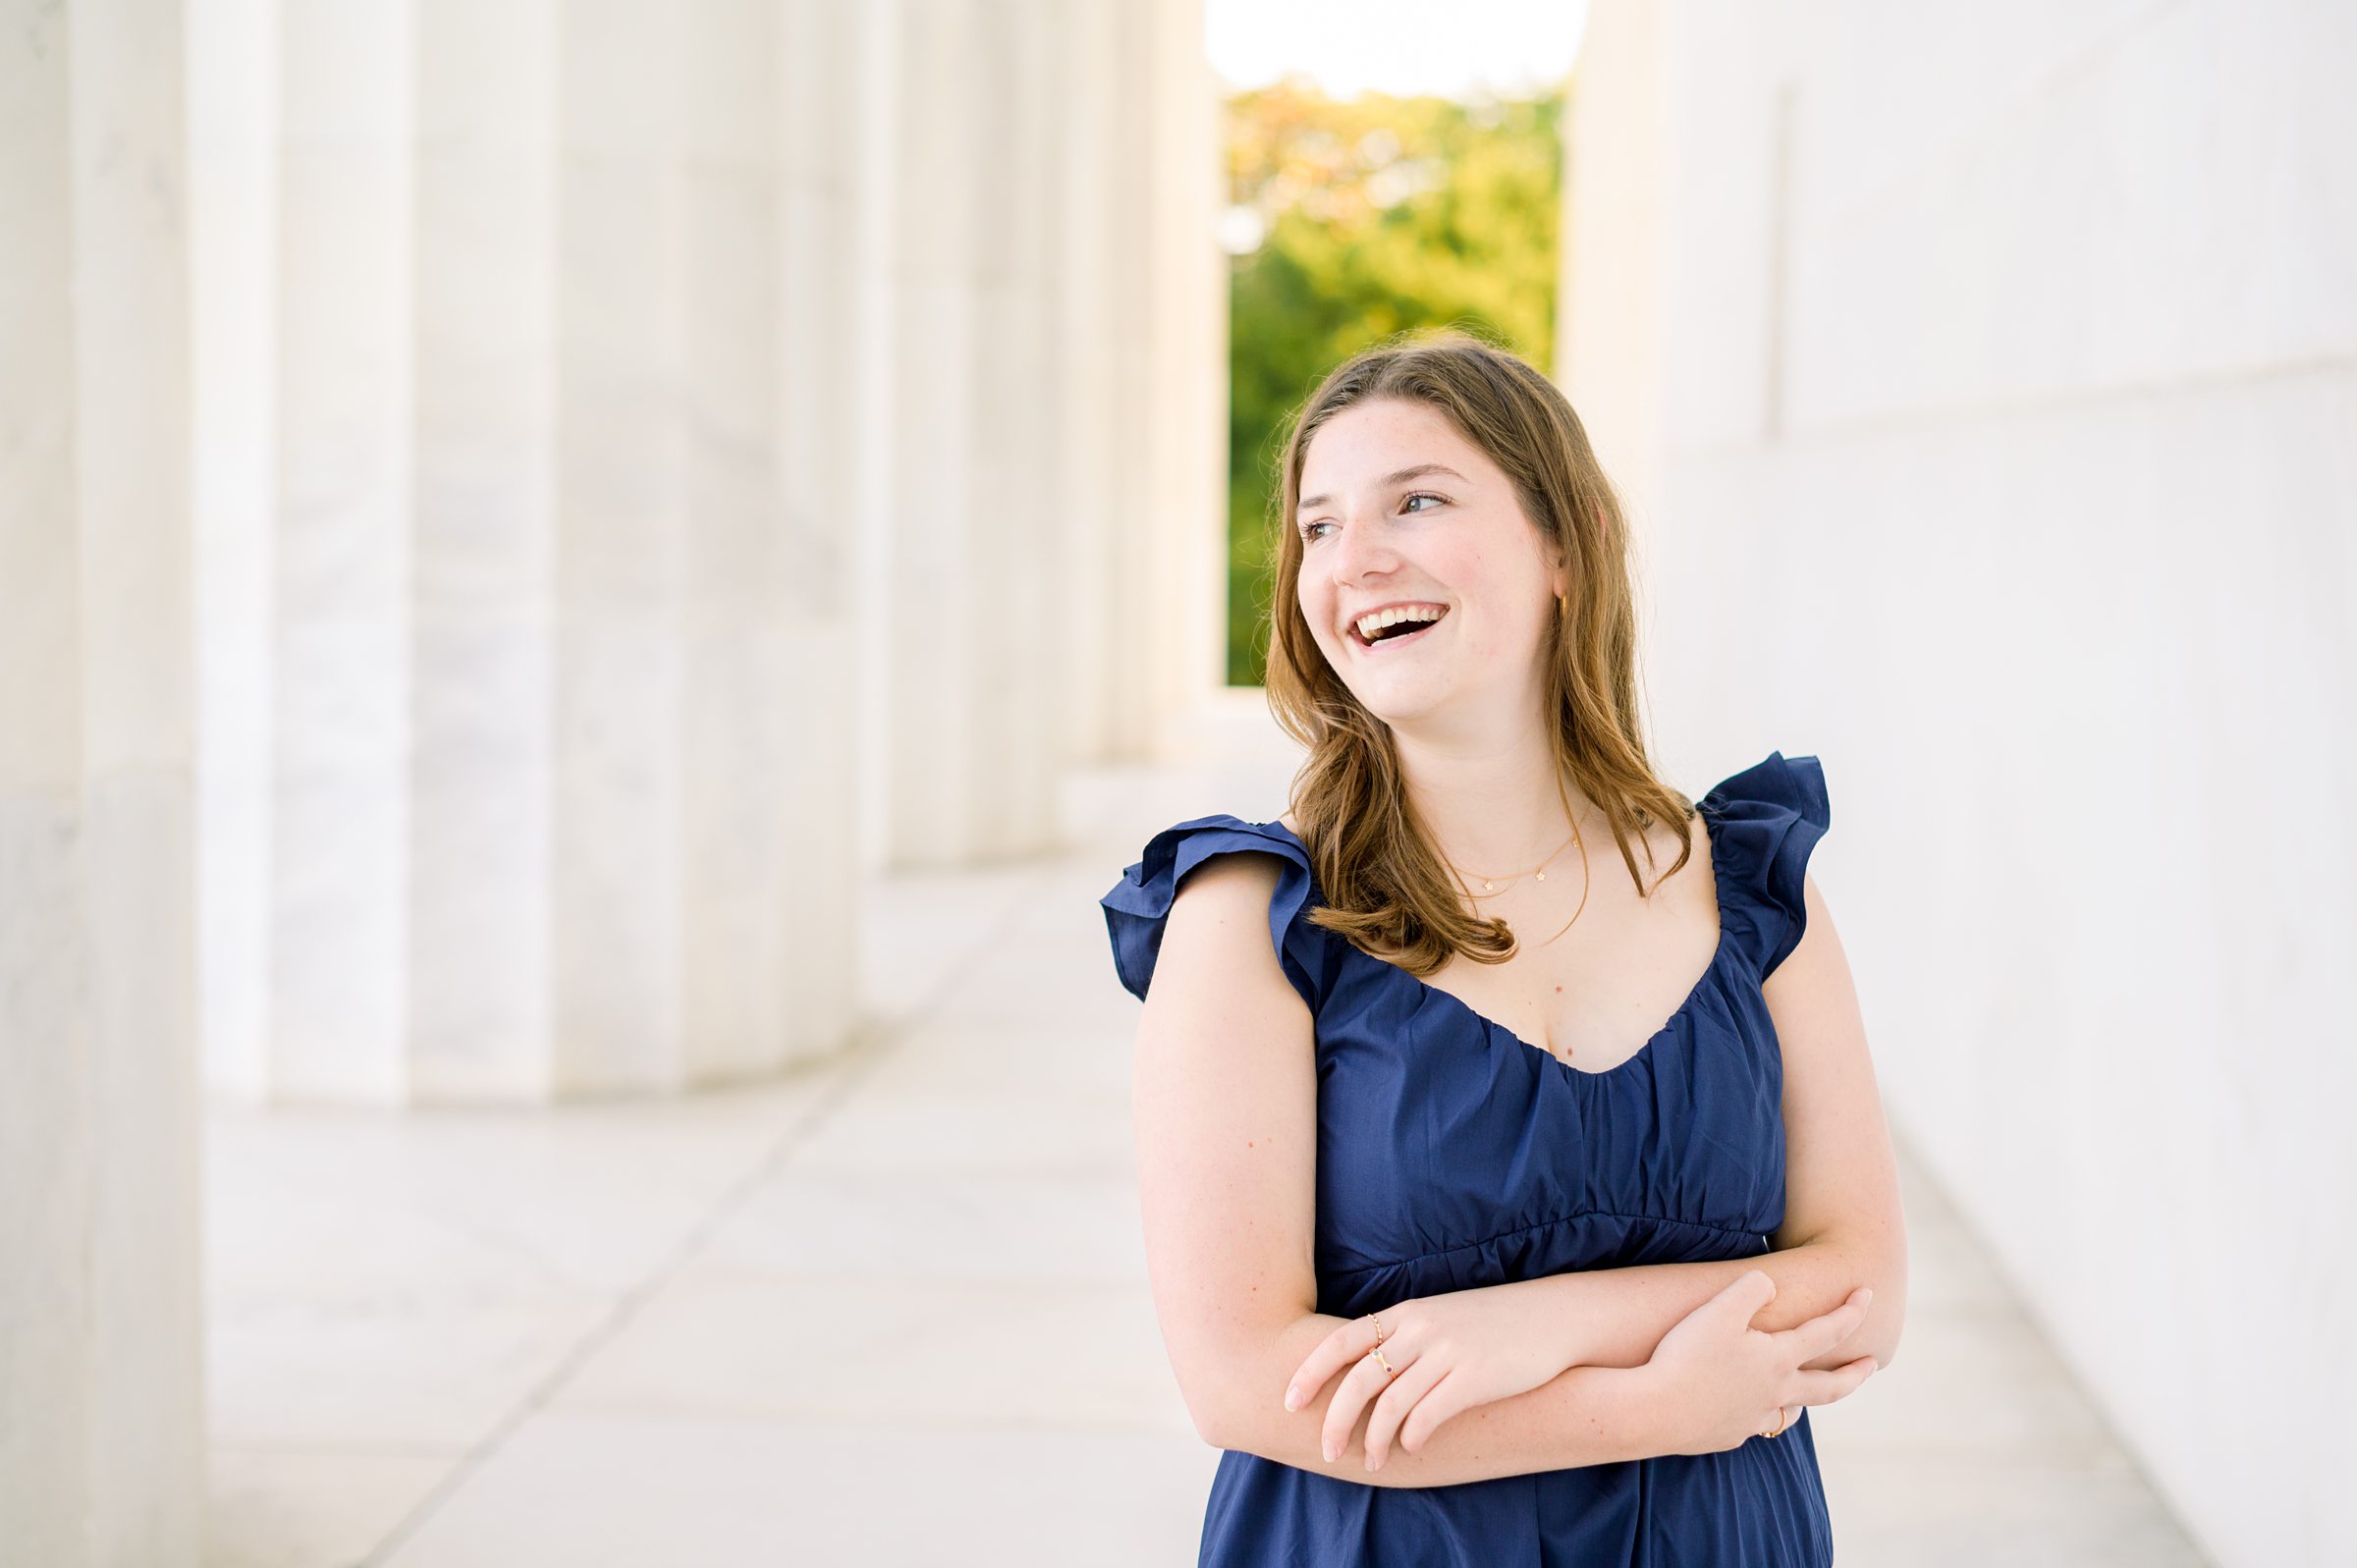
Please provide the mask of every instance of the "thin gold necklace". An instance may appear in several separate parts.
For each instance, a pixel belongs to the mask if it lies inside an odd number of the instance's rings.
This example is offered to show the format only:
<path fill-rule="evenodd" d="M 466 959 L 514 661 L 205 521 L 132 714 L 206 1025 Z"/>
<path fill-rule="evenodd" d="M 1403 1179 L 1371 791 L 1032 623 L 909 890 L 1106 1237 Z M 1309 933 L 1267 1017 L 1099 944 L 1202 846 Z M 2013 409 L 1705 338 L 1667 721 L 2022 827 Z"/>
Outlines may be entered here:
<path fill-rule="evenodd" d="M 1474 894 L 1467 889 L 1467 895 L 1476 898 L 1492 894 L 1501 890 L 1499 884 L 1502 880 L 1508 886 L 1522 877 L 1535 874 L 1537 880 L 1545 881 L 1545 868 L 1561 855 L 1563 850 L 1579 838 L 1578 831 L 1575 823 L 1572 834 L 1536 867 L 1527 869 L 1523 872 L 1508 875 L 1503 874 L 1495 878 L 1465 873 L 1452 861 L 1450 868 L 1461 878 L 1470 874 L 1483 885 L 1484 894 Z"/>
<path fill-rule="evenodd" d="M 1564 843 L 1576 842 L 1579 846 L 1583 872 L 1583 887 L 1580 900 L 1570 920 L 1562 928 L 1538 946 L 1549 945 L 1569 930 L 1583 912 L 1592 884 L 1583 837 L 1579 833 L 1576 814 L 1571 811 L 1567 797 L 1562 791 L 1562 781 L 1559 771 L 1557 780 L 1560 799 L 1572 823 L 1572 835 Z M 1498 878 L 1478 878 L 1483 884 L 1486 892 L 1476 895 L 1464 883 L 1465 874 L 1444 855 L 1445 860 L 1468 900 L 1477 901 L 1503 891 L 1497 887 Z M 1562 853 L 1563 845 L 1559 845 L 1558 849 L 1532 869 L 1505 879 L 1508 885 L 1525 875 L 1534 875 L 1537 881 L 1545 881 L 1544 868 Z"/>

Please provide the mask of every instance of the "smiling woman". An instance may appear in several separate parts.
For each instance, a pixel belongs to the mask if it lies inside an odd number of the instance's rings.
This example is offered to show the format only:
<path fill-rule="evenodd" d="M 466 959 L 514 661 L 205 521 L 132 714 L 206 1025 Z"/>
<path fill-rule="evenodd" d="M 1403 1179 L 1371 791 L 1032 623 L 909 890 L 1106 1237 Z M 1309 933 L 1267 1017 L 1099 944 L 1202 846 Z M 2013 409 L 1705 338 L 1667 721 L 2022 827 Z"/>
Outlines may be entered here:
<path fill-rule="evenodd" d="M 1171 1364 L 1202 1435 L 1221 1449 L 1199 1558 L 1209 1564 L 1716 1564 L 1822 1568 L 1833 1539 L 1806 1408 L 1844 1398 L 1891 1354 L 1904 1314 L 1905 1249 L 1895 1171 L 1848 971 L 1807 859 L 1831 822 L 1819 759 L 1774 753 L 1692 800 L 1655 777 L 1637 720 L 1632 598 L 1620 512 L 1571 407 L 1537 369 L 1495 346 L 1451 334 L 1378 347 L 1334 370 L 1298 414 L 1282 464 L 1277 610 L 1265 685 L 1280 720 L 1308 748 L 1285 821 L 1203 815 L 1162 830 L 1101 901 L 1121 981 L 1142 1000 L 1134 1099 L 1145 1247 Z"/>

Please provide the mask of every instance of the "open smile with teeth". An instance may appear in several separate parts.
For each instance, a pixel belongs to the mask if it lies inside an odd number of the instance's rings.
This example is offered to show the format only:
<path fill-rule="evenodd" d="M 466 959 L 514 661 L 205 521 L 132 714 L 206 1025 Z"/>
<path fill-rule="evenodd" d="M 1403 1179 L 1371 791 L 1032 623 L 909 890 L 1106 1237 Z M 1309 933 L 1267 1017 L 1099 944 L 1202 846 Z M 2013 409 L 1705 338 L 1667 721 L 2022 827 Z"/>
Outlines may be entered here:
<path fill-rule="evenodd" d="M 1449 612 L 1444 605 L 1396 607 L 1361 618 L 1351 624 L 1349 635 L 1365 652 L 1375 653 L 1419 640 Z"/>

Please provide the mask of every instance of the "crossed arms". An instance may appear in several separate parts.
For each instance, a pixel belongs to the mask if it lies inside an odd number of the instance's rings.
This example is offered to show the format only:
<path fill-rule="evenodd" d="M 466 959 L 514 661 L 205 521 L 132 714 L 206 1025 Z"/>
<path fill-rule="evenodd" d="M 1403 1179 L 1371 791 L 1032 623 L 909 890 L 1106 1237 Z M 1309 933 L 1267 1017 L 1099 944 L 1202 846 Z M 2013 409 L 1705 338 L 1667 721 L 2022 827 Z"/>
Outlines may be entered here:
<path fill-rule="evenodd" d="M 1315 1064 L 1312 1020 L 1270 947 L 1266 912 L 1276 885 L 1276 860 L 1233 853 L 1198 866 L 1173 904 L 1139 1031 L 1133 1094 L 1142 1215 L 1158 1316 L 1178 1385 L 1199 1434 L 1212 1444 L 1381 1486 L 1430 1487 L 1681 1451 L 1694 1439 L 1646 1369 L 1663 1336 L 1730 1282 L 1756 1268 L 1775 1279 L 1775 1298 L 1752 1322 L 1758 1330 L 1786 1330 L 1833 1310 L 1861 1283 L 1875 1292 L 1863 1323 L 1805 1367 L 1829 1369 L 1867 1355 L 1888 1366 L 1905 1321 L 1906 1252 L 1896 1174 L 1846 961 L 1812 881 L 1805 936 L 1764 989 L 1783 1051 L 1787 1177 L 1785 1221 L 1758 1258 L 1577 1272 L 1497 1286 L 1563 1358 L 1563 1372 L 1522 1393 L 1475 1405 L 1440 1422 L 1412 1451 L 1391 1444 L 1372 1473 L 1356 1440 L 1329 1464 L 1319 1446 L 1339 1381 L 1330 1376 L 1299 1410 L 1282 1404 L 1288 1380 L 1346 1321 L 1314 1311 Z"/>

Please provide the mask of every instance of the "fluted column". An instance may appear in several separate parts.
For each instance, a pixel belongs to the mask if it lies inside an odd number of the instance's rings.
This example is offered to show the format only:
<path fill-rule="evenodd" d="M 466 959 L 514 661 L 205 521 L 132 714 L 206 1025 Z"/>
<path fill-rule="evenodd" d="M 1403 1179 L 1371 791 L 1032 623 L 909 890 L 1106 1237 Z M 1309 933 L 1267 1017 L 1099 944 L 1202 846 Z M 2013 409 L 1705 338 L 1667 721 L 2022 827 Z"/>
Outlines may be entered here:
<path fill-rule="evenodd" d="M 1087 39 L 1108 91 L 1100 104 L 1083 95 L 1101 139 L 1103 165 L 1083 170 L 1103 267 L 1104 329 L 1097 341 L 1110 417 L 1100 436 L 1110 471 L 1084 504 L 1105 538 L 1105 554 L 1073 557 L 1086 573 L 1076 591 L 1113 609 L 1091 622 L 1099 635 L 1079 734 L 1080 753 L 1094 760 L 1162 756 L 1178 740 L 1177 726 L 1206 693 L 1224 685 L 1227 551 L 1228 264 L 1214 238 L 1225 171 L 1218 84 L 1204 52 L 1201 0 L 1143 0 L 1108 9 Z"/>
<path fill-rule="evenodd" d="M 842 284 L 795 242 L 825 226 L 844 182 L 815 159 L 800 91 L 846 76 L 850 36 L 841 0 L 561 6 L 546 0 L 415 0 L 364 10 L 215 0 L 237 39 L 210 50 L 198 90 L 220 107 L 204 151 L 219 175 L 204 298 L 250 328 L 200 346 L 205 416 L 207 901 L 228 917 L 207 937 L 207 1019 L 215 1077 L 247 1095 L 386 1102 L 514 1100 L 682 1086 L 758 1073 L 839 1046 L 851 1020 L 850 784 L 850 706 L 834 679 L 850 633 L 837 477 L 809 472 L 833 442 L 849 347 L 818 298 Z"/>
<path fill-rule="evenodd" d="M 1060 527 L 1051 549 L 1066 588 L 1051 612 L 1062 640 L 1056 655 L 1064 709 L 1058 749 L 1066 759 L 1093 759 L 1110 752 L 1121 726 L 1119 648 L 1131 623 L 1132 606 L 1115 588 L 1122 508 L 1114 494 L 1120 474 L 1134 471 L 1143 423 L 1127 413 L 1116 387 L 1130 387 L 1136 376 L 1123 373 L 1124 348 L 1144 333 L 1115 308 L 1124 287 L 1116 271 L 1124 235 L 1122 213 L 1143 204 L 1123 175 L 1118 128 L 1129 108 L 1118 77 L 1120 29 L 1128 9 L 1086 0 L 1058 0 L 1056 72 L 1061 109 L 1051 224 L 1048 410 L 1058 478 Z"/>
<path fill-rule="evenodd" d="M 1154 662 L 1146 675 L 1143 697 L 1157 717 L 1154 744 L 1166 750 L 1181 733 L 1174 726 L 1226 681 L 1228 332 L 1229 258 L 1216 240 L 1216 218 L 1224 203 L 1225 167 L 1219 86 L 1205 51 L 1202 0 L 1153 0 L 1143 80 L 1147 87 L 1149 153 L 1143 182 L 1149 191 L 1147 354 L 1151 406 L 1149 460 L 1156 500 L 1150 537 Z"/>
<path fill-rule="evenodd" d="M 201 1502 L 193 990 L 192 591 L 181 6 L 173 0 L 49 5 L 0 0 L 0 1559 L 54 1568 L 194 1563 Z"/>
<path fill-rule="evenodd" d="M 1225 269 L 1212 233 L 1220 159 L 1214 80 L 1204 54 L 1198 0 L 1097 6 L 1070 0 L 899 0 L 871 16 L 877 90 L 870 102 L 866 181 L 880 207 L 865 236 L 881 335 L 878 429 L 869 445 L 873 548 L 863 562 L 876 770 L 886 782 L 879 859 L 940 864 L 1035 850 L 1050 840 L 1055 771 L 1075 756 L 1148 755 L 1179 715 L 1222 680 L 1224 581 Z"/>
<path fill-rule="evenodd" d="M 877 8 L 870 26 L 887 96 L 872 105 L 866 189 L 882 209 L 869 283 L 884 294 L 875 362 L 884 379 L 870 450 L 870 524 L 881 546 L 866 559 L 865 604 L 877 673 L 871 709 L 882 728 L 883 833 L 891 860 L 934 863 L 1033 850 L 1045 840 L 1055 721 L 1049 611 L 1058 582 L 1051 550 L 1058 484 L 1045 443 L 1044 228 L 1051 157 L 1044 104 L 1049 41 L 1040 0 L 904 0 Z"/>

